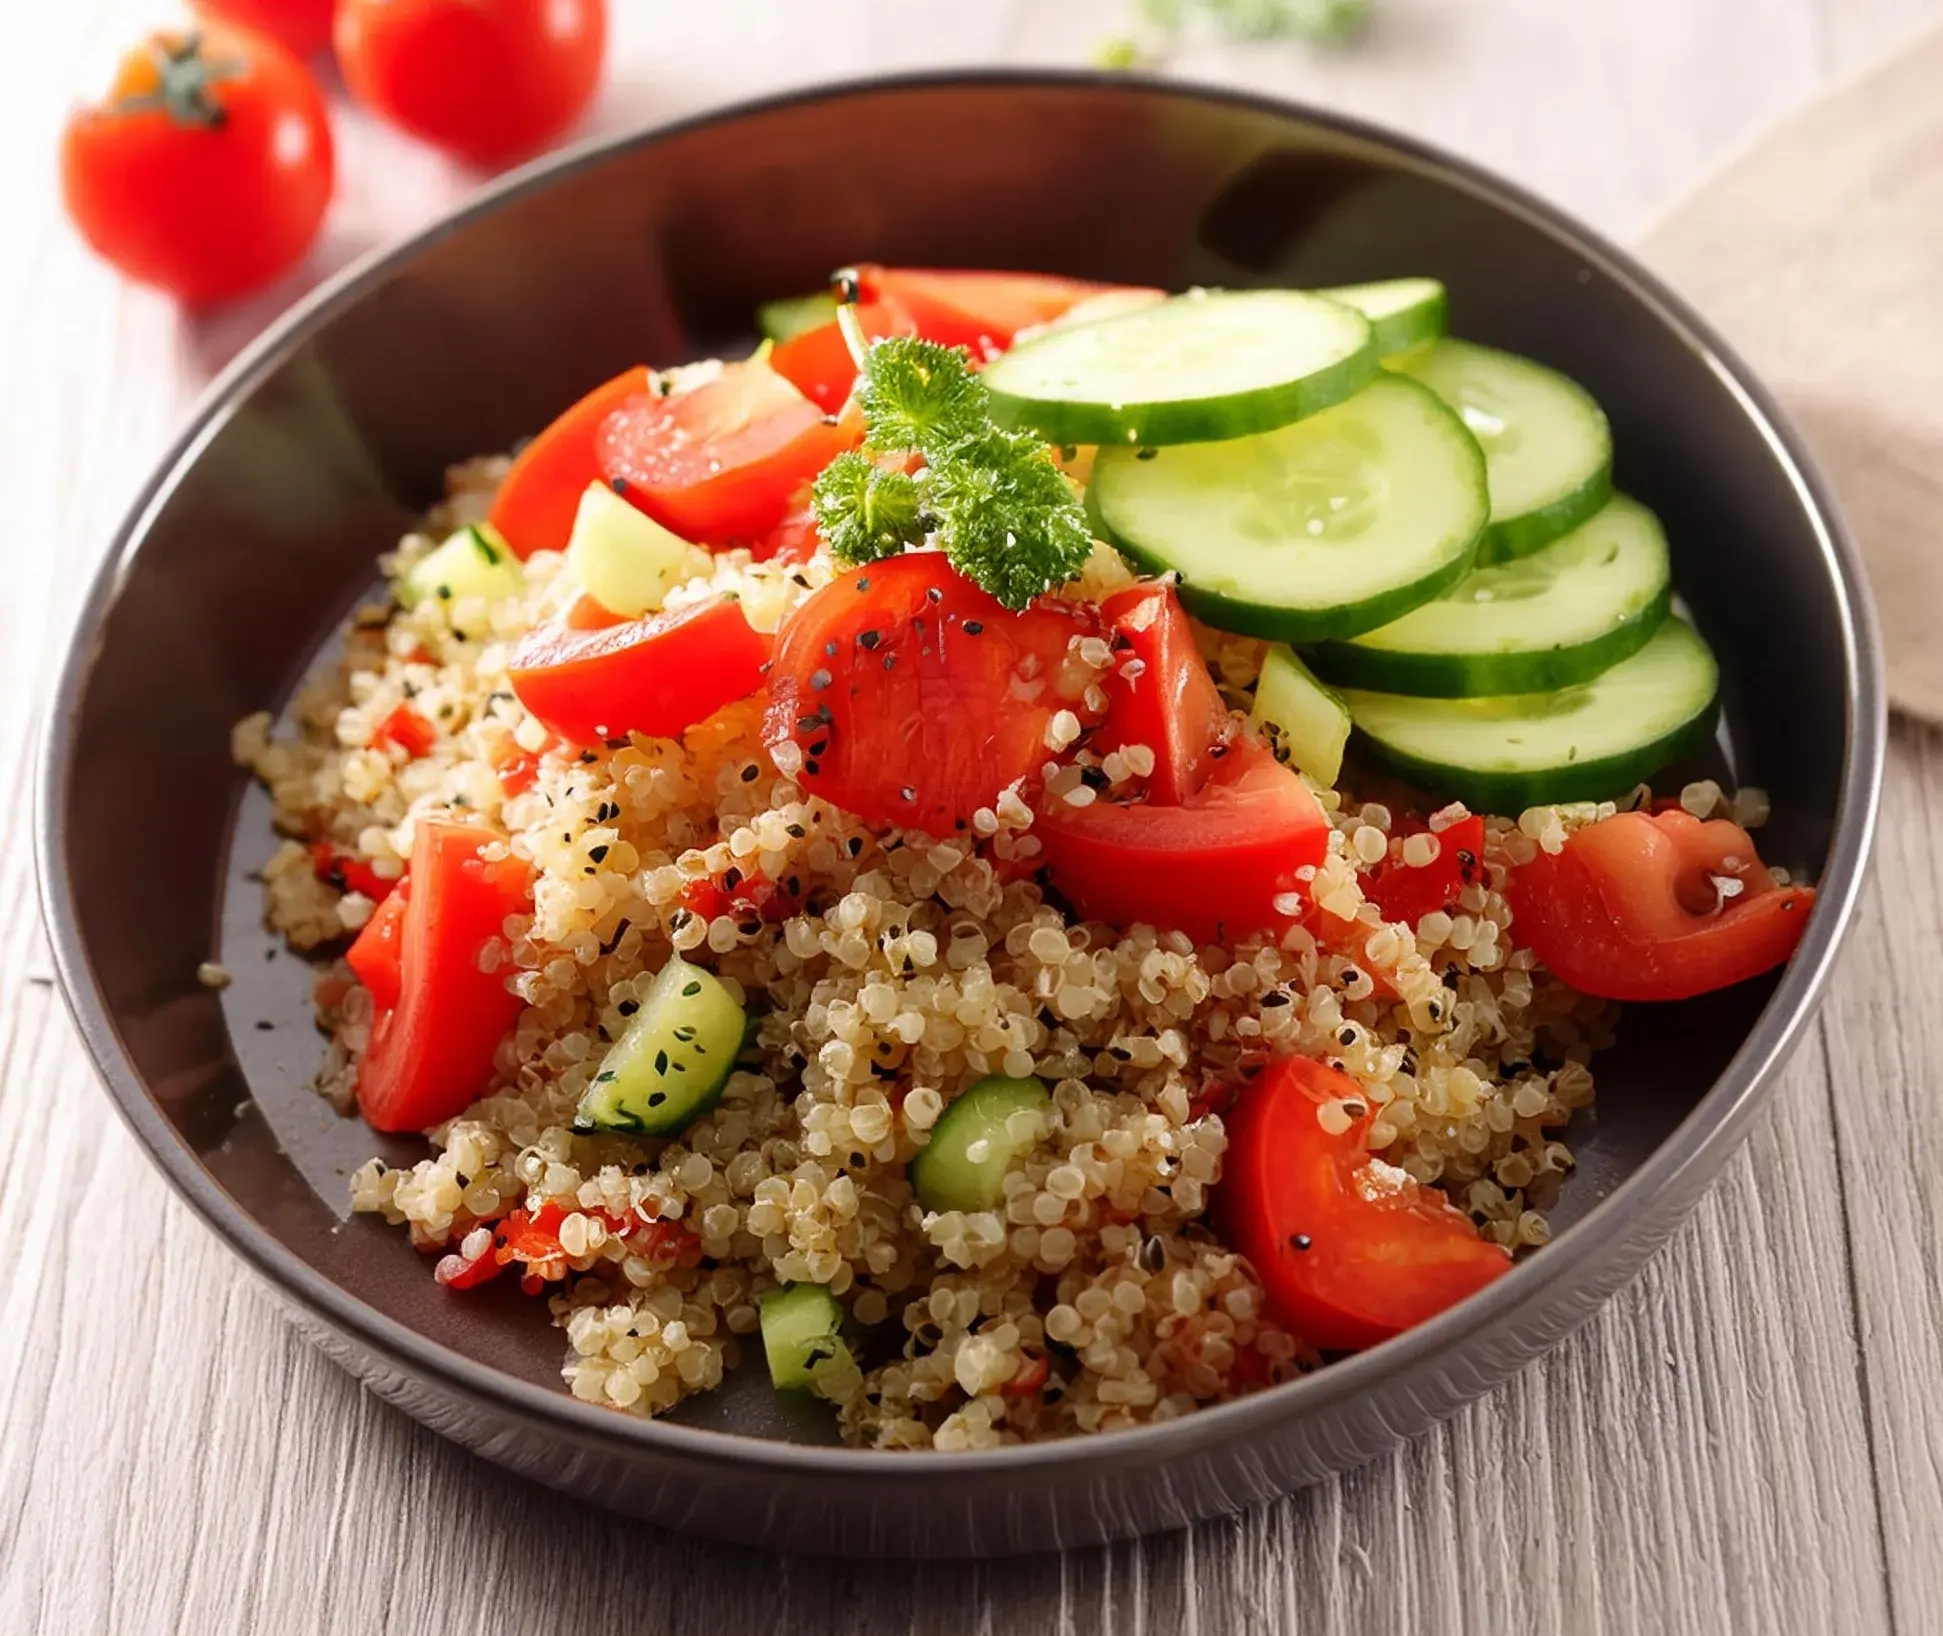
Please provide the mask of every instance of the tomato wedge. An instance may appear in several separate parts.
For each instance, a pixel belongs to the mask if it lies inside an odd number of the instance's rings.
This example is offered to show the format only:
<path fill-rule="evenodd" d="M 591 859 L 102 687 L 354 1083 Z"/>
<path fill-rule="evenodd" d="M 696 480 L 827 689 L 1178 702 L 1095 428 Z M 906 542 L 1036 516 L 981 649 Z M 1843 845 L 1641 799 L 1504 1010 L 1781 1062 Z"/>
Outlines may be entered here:
<path fill-rule="evenodd" d="M 802 394 L 828 413 L 838 413 L 848 401 L 857 371 L 846 339 L 839 325 L 833 322 L 814 327 L 775 346 L 770 355 L 770 367 L 793 383 Z M 873 340 L 893 336 L 917 335 L 918 324 L 894 302 L 877 299 L 859 301 L 856 312 L 866 337 Z"/>
<path fill-rule="evenodd" d="M 1507 892 L 1514 912 L 1513 932 L 1557 977 L 1584 993 L 1624 1001 L 1678 1000 L 1730 986 L 1784 964 L 1800 941 L 1815 894 L 1813 887 L 1779 887 L 1769 876 L 1747 831 L 1727 820 L 1702 821 L 1683 811 L 1621 813 L 1573 832 L 1557 855 L 1541 852 L 1512 872 Z"/>
<path fill-rule="evenodd" d="M 761 536 L 784 520 L 798 491 L 838 455 L 861 441 L 861 418 L 835 419 L 765 361 L 751 360 L 727 364 L 716 380 L 670 397 L 637 396 L 606 418 L 598 437 L 599 471 L 635 506 L 687 540 L 717 545 Z"/>
<path fill-rule="evenodd" d="M 368 1123 L 382 1131 L 421 1131 L 457 1115 L 490 1086 L 496 1048 L 517 1019 L 523 1003 L 507 986 L 507 970 L 482 971 L 479 958 L 488 941 L 502 936 L 506 918 L 531 906 L 531 867 L 515 856 L 489 862 L 480 855 L 488 844 L 506 840 L 497 830 L 445 821 L 422 820 L 416 825 L 407 892 L 395 893 L 366 929 L 366 937 L 394 902 L 405 904 L 397 941 L 397 987 L 390 1006 L 380 1003 L 358 1077 L 358 1103 Z M 381 970 L 375 951 L 367 970 Z M 374 986 L 374 1001 L 386 997 Z"/>
<path fill-rule="evenodd" d="M 521 559 L 540 551 L 564 551 L 568 545 L 582 495 L 588 486 L 602 478 L 596 445 L 602 426 L 615 411 L 653 392 L 652 374 L 646 367 L 635 367 L 599 386 L 557 418 L 525 447 L 501 484 L 490 513 L 490 522 Z"/>
<path fill-rule="evenodd" d="M 1484 878 L 1483 851 L 1485 830 L 1482 816 L 1471 815 L 1437 833 L 1438 853 L 1429 864 L 1385 863 L 1363 882 L 1364 896 L 1377 905 L 1386 921 L 1403 923 L 1413 929 L 1426 914 L 1454 907 L 1465 887 Z"/>
<path fill-rule="evenodd" d="M 348 963 L 380 1011 L 396 1006 L 401 989 L 401 955 L 409 894 L 406 882 L 402 879 L 395 890 L 376 908 L 345 955 Z"/>
<path fill-rule="evenodd" d="M 1129 744 L 1143 744 L 1154 750 L 1155 764 L 1147 792 L 1156 805 L 1177 805 L 1202 788 L 1216 763 L 1211 751 L 1229 733 L 1230 715 L 1196 646 L 1189 621 L 1171 585 L 1156 583 L 1132 587 L 1107 599 L 1100 608 L 1114 630 L 1115 665 L 1101 685 L 1109 700 L 1107 715 L 1093 737 L 1092 747 L 1103 755 Z M 1139 660 L 1140 670 L 1132 681 L 1122 674 L 1127 658 Z"/>
<path fill-rule="evenodd" d="M 1229 1243 L 1247 1257 L 1264 1287 L 1269 1312 L 1278 1322 L 1324 1351 L 1358 1350 L 1377 1344 L 1437 1314 L 1494 1281 L 1512 1265 L 1507 1251 L 1481 1237 L 1472 1222 L 1440 1193 L 1370 1159 L 1366 1136 L 1376 1114 L 1354 1079 L 1309 1058 L 1295 1057 L 1273 1065 L 1243 1092 L 1225 1121 L 1229 1138 L 1216 1204 Z M 1334 1100 L 1365 1108 L 1341 1135 L 1328 1135 L 1317 1118 L 1320 1108 Z"/>
<path fill-rule="evenodd" d="M 1294 872 L 1321 863 L 1326 853 L 1329 821 L 1303 780 L 1280 763 L 1265 742 L 1251 734 L 1240 737 L 1216 762 L 1210 782 L 1178 806 L 1098 801 L 1077 809 L 1058 799 L 1044 803 L 1034 833 L 1042 836 L 1050 882 L 1083 917 L 1122 926 L 1137 922 L 1183 931 L 1200 943 L 1224 942 L 1298 919 L 1275 906 L 1276 898 L 1303 889 Z"/>
<path fill-rule="evenodd" d="M 341 891 L 360 893 L 378 903 L 383 902 L 398 885 L 398 879 L 379 876 L 371 864 L 354 854 L 339 851 L 326 841 L 316 841 L 309 848 L 317 878 Z"/>
<path fill-rule="evenodd" d="M 635 732 L 674 739 L 721 708 L 760 689 L 771 640 L 752 629 L 735 597 L 720 595 L 704 602 L 597 629 L 578 629 L 562 624 L 538 627 L 519 640 L 507 664 L 511 686 L 523 705 L 546 727 L 570 743 L 591 746 Z"/>
<path fill-rule="evenodd" d="M 1020 330 L 1054 321 L 1084 300 L 1133 288 L 1042 274 L 980 270 L 893 268 L 867 264 L 858 268 L 862 293 L 899 307 L 916 325 L 916 333 L 942 344 L 967 346 L 974 359 L 983 360 L 1009 347 Z"/>
<path fill-rule="evenodd" d="M 1055 678 L 1071 638 L 1098 630 L 1084 612 L 1046 600 L 1016 614 L 961 576 L 937 552 L 917 552 L 846 573 L 798 606 L 779 635 L 765 735 L 772 748 L 790 740 L 802 751 L 801 786 L 872 822 L 905 825 L 941 835 L 963 824 L 1014 782 L 1034 776 L 1048 757 L 1045 731 L 1056 710 L 1077 707 L 1058 695 Z"/>

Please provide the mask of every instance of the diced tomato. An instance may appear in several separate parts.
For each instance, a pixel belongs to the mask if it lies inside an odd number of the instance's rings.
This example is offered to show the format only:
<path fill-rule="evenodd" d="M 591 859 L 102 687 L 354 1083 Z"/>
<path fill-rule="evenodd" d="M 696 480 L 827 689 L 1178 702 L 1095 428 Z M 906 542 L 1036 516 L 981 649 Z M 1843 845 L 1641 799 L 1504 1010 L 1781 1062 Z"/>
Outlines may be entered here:
<path fill-rule="evenodd" d="M 752 360 L 727 364 L 717 380 L 674 396 L 636 398 L 608 417 L 599 436 L 601 473 L 634 505 L 685 539 L 716 545 L 758 537 L 781 524 L 797 492 L 839 454 L 861 441 L 861 417 L 834 419 L 765 362 Z"/>
<path fill-rule="evenodd" d="M 743 877 L 738 874 L 733 884 L 706 876 L 691 882 L 681 892 L 682 906 L 705 922 L 727 915 L 740 919 L 753 917 L 769 924 L 781 923 L 797 911 L 797 898 L 787 887 L 758 873 Z"/>
<path fill-rule="evenodd" d="M 1082 916 L 1121 926 L 1140 922 L 1185 932 L 1198 942 L 1222 942 L 1286 924 L 1296 917 L 1275 906 L 1277 897 L 1305 891 L 1295 871 L 1323 862 L 1330 823 L 1313 794 L 1298 776 L 1282 765 L 1262 740 L 1246 733 L 1218 758 L 1209 783 L 1178 806 L 1098 801 L 1078 809 L 1058 799 L 1045 801 L 1033 833 L 1042 837 L 1050 881 Z"/>
<path fill-rule="evenodd" d="M 792 501 L 790 511 L 774 529 L 751 543 L 753 560 L 797 564 L 808 561 L 818 551 L 821 541 L 810 490 L 805 486 Z"/>
<path fill-rule="evenodd" d="M 1011 1378 L 998 1388 L 1002 1396 L 1014 1398 L 1030 1398 L 1040 1394 L 1049 1376 L 1049 1361 L 1043 1353 L 1026 1356 Z"/>
<path fill-rule="evenodd" d="M 1387 970 L 1367 957 L 1367 945 L 1377 928 L 1357 919 L 1343 917 L 1312 902 L 1299 920 L 1315 937 L 1320 948 L 1327 952 L 1350 957 L 1371 978 L 1376 996 L 1392 1000 L 1398 997 L 1392 978 L 1394 969 Z"/>
<path fill-rule="evenodd" d="M 373 731 L 371 742 L 373 746 L 384 744 L 394 745 L 412 759 L 423 757 L 437 743 L 437 731 L 433 724 L 410 704 L 401 702 Z"/>
<path fill-rule="evenodd" d="M 849 398 L 858 370 L 840 326 L 833 321 L 805 331 L 777 345 L 770 354 L 771 367 L 795 385 L 802 394 L 828 413 L 839 413 Z M 867 339 L 874 339 L 918 334 L 917 324 L 894 302 L 868 298 L 858 303 L 857 316 Z"/>
<path fill-rule="evenodd" d="M 694 1267 L 702 1260 L 701 1239 L 678 1221 L 656 1220 L 623 1229 L 631 1248 L 652 1263 L 667 1266 Z"/>
<path fill-rule="evenodd" d="M 347 952 L 346 958 L 357 978 L 371 994 L 376 1008 L 381 1012 L 397 1005 L 401 989 L 401 958 L 409 890 L 403 881 L 374 911 Z"/>
<path fill-rule="evenodd" d="M 496 1276 L 505 1264 L 500 1258 L 495 1229 L 494 1237 L 477 1257 L 467 1258 L 462 1249 L 442 1257 L 435 1268 L 435 1279 L 443 1287 L 455 1290 L 464 1290 L 478 1287 Z"/>
<path fill-rule="evenodd" d="M 1271 1066 L 1245 1091 L 1226 1122 L 1229 1142 L 1215 1204 L 1230 1244 L 1248 1258 L 1264 1288 L 1271 1317 L 1321 1350 L 1340 1351 L 1367 1348 L 1418 1324 L 1489 1284 L 1511 1267 L 1508 1252 L 1481 1237 L 1472 1222 L 1440 1193 L 1387 1166 L 1377 1170 L 1368 1151 L 1368 1131 L 1377 1114 L 1355 1080 L 1310 1058 L 1296 1057 Z M 1317 1114 L 1330 1101 L 1364 1109 L 1339 1136 L 1326 1133 Z"/>
<path fill-rule="evenodd" d="M 917 552 L 848 572 L 799 605 L 779 635 L 765 736 L 772 747 L 793 740 L 803 755 L 800 785 L 871 822 L 899 824 L 943 835 L 996 801 L 1006 786 L 1035 774 L 1047 758 L 1045 730 L 1056 710 L 1077 707 L 1059 696 L 1055 682 L 1069 642 L 1098 628 L 1079 609 L 1046 600 L 1015 614 L 955 571 L 937 552 Z"/>
<path fill-rule="evenodd" d="M 517 555 L 524 558 L 540 551 L 565 551 L 583 495 L 588 486 L 602 478 L 597 446 L 601 428 L 612 414 L 634 400 L 650 396 L 654 388 L 652 373 L 644 367 L 635 367 L 598 387 L 547 426 L 517 457 L 496 495 L 489 519 Z"/>
<path fill-rule="evenodd" d="M 1363 884 L 1364 896 L 1377 905 L 1386 921 L 1402 923 L 1414 929 L 1424 915 L 1454 907 L 1466 886 L 1485 879 L 1483 855 L 1485 829 L 1482 816 L 1471 815 L 1434 834 L 1439 851 L 1429 864 L 1413 866 L 1403 862 L 1382 864 Z"/>
<path fill-rule="evenodd" d="M 1783 965 L 1798 944 L 1816 895 L 1812 887 L 1779 886 L 1770 878 L 1747 831 L 1726 820 L 1702 821 L 1683 811 L 1621 813 L 1573 832 L 1557 855 L 1543 852 L 1512 871 L 1507 890 L 1514 912 L 1513 935 L 1558 977 L 1583 993 L 1625 1001 L 1675 1000 L 1714 991 Z"/>
<path fill-rule="evenodd" d="M 560 1230 L 569 1212 L 559 1204 L 550 1201 L 533 1208 L 514 1211 L 497 1224 L 492 1253 L 501 1265 L 516 1261 L 541 1280 L 558 1279 L 566 1274 L 568 1258 L 560 1239 Z M 632 1252 L 661 1267 L 694 1267 L 702 1260 L 701 1239 L 680 1221 L 646 1219 L 636 1212 L 621 1216 L 596 1207 L 577 1212 L 601 1221 L 611 1235 L 625 1240 Z"/>
<path fill-rule="evenodd" d="M 725 596 L 600 630 L 574 630 L 558 625 L 535 628 L 518 642 L 507 665 L 512 688 L 526 708 L 553 732 L 572 743 L 591 746 L 635 732 L 674 739 L 724 706 L 758 691 L 770 651 L 770 639 L 751 628 L 736 598 Z"/>
<path fill-rule="evenodd" d="M 527 751 L 521 748 L 516 738 L 509 732 L 491 752 L 490 759 L 497 772 L 502 791 L 508 798 L 522 794 L 535 785 L 544 756 L 563 741 L 550 732 L 538 751 Z"/>
<path fill-rule="evenodd" d="M 627 623 L 627 616 L 613 613 L 590 594 L 582 592 L 567 608 L 560 620 L 567 628 L 575 630 L 600 630 Z"/>
<path fill-rule="evenodd" d="M 506 969 L 482 970 L 479 958 L 487 943 L 502 936 L 506 918 L 531 906 L 531 867 L 514 856 L 488 863 L 481 850 L 506 837 L 486 827 L 423 819 L 417 824 L 409 870 L 410 888 L 393 899 L 406 904 L 398 947 L 398 985 L 394 1004 L 379 1008 L 359 1074 L 358 1099 L 367 1122 L 385 1131 L 422 1131 L 458 1114 L 490 1086 L 495 1050 L 518 1017 L 523 1002 L 508 988 Z"/>
<path fill-rule="evenodd" d="M 313 842 L 310 848 L 314 871 L 318 879 L 343 891 L 356 892 L 381 904 L 397 886 L 399 879 L 380 877 L 370 863 L 354 854 L 340 851 L 326 841 Z"/>
<path fill-rule="evenodd" d="M 1156 805 L 1177 805 L 1201 789 L 1215 764 L 1211 751 L 1230 734 L 1231 718 L 1212 677 L 1195 644 L 1190 624 L 1171 585 L 1157 583 L 1134 586 L 1107 599 L 1100 608 L 1114 629 L 1115 665 L 1101 685 L 1109 700 L 1107 714 L 1091 743 L 1102 756 L 1129 744 L 1145 745 L 1154 751 L 1155 763 L 1147 793 Z M 1139 674 L 1130 681 L 1122 672 L 1128 659 L 1139 661 Z"/>
<path fill-rule="evenodd" d="M 529 1267 L 562 1261 L 565 1253 L 560 1243 L 559 1230 L 567 1213 L 558 1203 L 546 1202 L 534 1208 L 513 1211 L 502 1220 L 495 1234 L 496 1246 L 502 1262 L 519 1261 Z"/>
<path fill-rule="evenodd" d="M 858 269 L 863 294 L 899 306 L 915 322 L 917 334 L 945 345 L 963 345 L 980 361 L 1008 348 L 1019 330 L 1051 322 L 1084 300 L 1130 288 L 1042 274 L 981 270 L 890 268 L 867 264 Z"/>

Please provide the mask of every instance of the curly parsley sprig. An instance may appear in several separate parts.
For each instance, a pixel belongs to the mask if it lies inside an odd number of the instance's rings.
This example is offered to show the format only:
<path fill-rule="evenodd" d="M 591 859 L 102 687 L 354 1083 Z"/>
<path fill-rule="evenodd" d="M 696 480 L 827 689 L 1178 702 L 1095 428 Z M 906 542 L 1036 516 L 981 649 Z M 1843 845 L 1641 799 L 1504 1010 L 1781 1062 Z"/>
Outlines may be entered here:
<path fill-rule="evenodd" d="M 955 568 L 1009 608 L 1018 609 L 1077 575 L 1091 551 L 1091 538 L 1080 503 L 1040 439 L 1000 428 L 991 420 L 989 396 L 962 350 L 908 337 L 865 343 L 850 308 L 846 331 L 859 355 L 857 398 L 865 423 L 865 451 L 844 454 L 826 468 L 813 487 L 818 525 L 836 560 L 851 566 L 876 561 L 933 537 Z M 869 456 L 921 456 L 925 464 L 916 474 L 878 464 Z"/>

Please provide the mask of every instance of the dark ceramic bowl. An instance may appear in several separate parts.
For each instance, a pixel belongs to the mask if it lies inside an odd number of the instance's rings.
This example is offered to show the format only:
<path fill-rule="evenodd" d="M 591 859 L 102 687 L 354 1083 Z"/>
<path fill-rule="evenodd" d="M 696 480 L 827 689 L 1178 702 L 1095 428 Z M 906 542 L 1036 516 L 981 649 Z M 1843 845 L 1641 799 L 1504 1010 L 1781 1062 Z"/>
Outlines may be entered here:
<path fill-rule="evenodd" d="M 1883 748 L 1882 696 L 1863 576 L 1826 492 L 1766 394 L 1693 314 L 1623 255 L 1520 191 L 1424 148 L 1310 110 L 1180 87 L 1079 76 L 907 79 L 786 98 L 571 154 L 517 176 L 409 245 L 338 278 L 273 329 L 217 385 L 119 533 L 90 592 L 48 723 L 38 830 L 42 887 L 59 970 L 83 1034 L 121 1112 L 186 1201 L 283 1297 L 306 1333 L 376 1390 L 440 1432 L 539 1480 L 673 1526 L 761 1544 L 846 1552 L 977 1554 L 1052 1548 L 1182 1524 L 1358 1464 L 1488 1389 L 1578 1325 L 1669 1234 L 1732 1150 L 1807 1021 L 1852 908 L 1871 830 Z M 1823 893 L 1795 962 L 1776 979 L 1685 1006 L 1635 1012 L 1608 1062 L 1554 1244 L 1477 1297 L 1395 1342 L 1278 1389 L 1155 1428 L 976 1455 L 875 1454 L 830 1447 L 826 1424 L 793 1422 L 747 1379 L 654 1424 L 580 1405 L 559 1384 L 563 1339 L 534 1304 L 495 1288 L 454 1300 L 395 1232 L 346 1216 L 345 1172 L 380 1144 L 308 1092 L 318 1053 L 302 963 L 273 955 L 249 870 L 268 854 L 267 808 L 228 760 L 229 725 L 285 698 L 454 459 L 511 445 L 592 384 L 637 361 L 668 363 L 744 343 L 755 302 L 816 286 L 833 266 L 852 260 L 1031 268 L 1152 285 L 1322 284 L 1418 272 L 1446 280 L 1463 333 L 1544 358 L 1588 384 L 1612 415 L 1622 482 L 1667 519 L 1680 587 L 1724 663 L 1728 757 L 1774 804 L 1763 849 L 1818 876 Z M 197 965 L 215 955 L 238 976 L 221 996 L 198 985 Z"/>

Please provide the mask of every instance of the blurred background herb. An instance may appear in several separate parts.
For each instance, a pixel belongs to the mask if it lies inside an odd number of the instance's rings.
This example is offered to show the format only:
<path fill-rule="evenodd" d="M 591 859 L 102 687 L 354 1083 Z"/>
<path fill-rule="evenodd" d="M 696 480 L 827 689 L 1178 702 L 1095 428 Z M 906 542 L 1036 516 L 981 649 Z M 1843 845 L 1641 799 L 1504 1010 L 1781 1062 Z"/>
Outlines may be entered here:
<path fill-rule="evenodd" d="M 1199 15 L 1220 34 L 1232 40 L 1261 41 L 1294 39 L 1317 44 L 1335 44 L 1349 39 L 1365 24 L 1372 0 L 1131 0 L 1135 23 L 1130 33 L 1104 41 L 1095 55 L 1100 67 L 1125 70 L 1163 62 Z"/>

